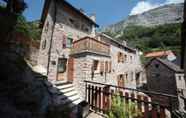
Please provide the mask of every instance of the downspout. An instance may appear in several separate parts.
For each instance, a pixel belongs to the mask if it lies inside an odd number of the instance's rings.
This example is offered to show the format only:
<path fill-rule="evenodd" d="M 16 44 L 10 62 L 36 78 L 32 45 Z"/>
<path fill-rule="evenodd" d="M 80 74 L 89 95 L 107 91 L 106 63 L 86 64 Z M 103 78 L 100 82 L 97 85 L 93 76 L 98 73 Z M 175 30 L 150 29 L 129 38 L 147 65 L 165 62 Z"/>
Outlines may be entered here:
<path fill-rule="evenodd" d="M 186 76 L 186 34 L 185 36 L 186 30 L 186 1 L 184 1 L 184 8 L 183 21 L 182 25 L 181 40 L 181 69 L 185 69 L 184 70 L 185 73 L 184 73 Z"/>
<path fill-rule="evenodd" d="M 47 70 L 47 77 L 49 73 L 49 70 L 51 57 L 52 44 L 53 40 L 53 36 L 56 22 L 57 16 L 56 18 L 57 12 L 57 3 L 56 5 L 57 0 L 54 0 L 54 20 L 52 28 L 52 32 L 51 36 L 49 49 L 48 53 L 48 57 Z"/>

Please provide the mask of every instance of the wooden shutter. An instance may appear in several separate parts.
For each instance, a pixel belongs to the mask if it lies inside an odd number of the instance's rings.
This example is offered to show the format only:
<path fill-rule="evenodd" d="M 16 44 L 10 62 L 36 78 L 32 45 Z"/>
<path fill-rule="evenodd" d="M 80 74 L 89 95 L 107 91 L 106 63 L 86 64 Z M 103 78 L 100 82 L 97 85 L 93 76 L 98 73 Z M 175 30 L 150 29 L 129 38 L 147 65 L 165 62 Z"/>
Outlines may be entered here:
<path fill-rule="evenodd" d="M 121 58 L 122 57 L 121 61 L 122 59 L 122 63 L 124 63 L 125 57 L 123 53 L 122 54 Z"/>
<path fill-rule="evenodd" d="M 63 49 L 66 48 L 67 39 L 66 35 L 63 35 L 63 42 L 62 40 L 63 45 Z"/>
<path fill-rule="evenodd" d="M 109 72 L 108 61 L 105 61 L 105 72 Z"/>
<path fill-rule="evenodd" d="M 68 78 L 68 81 L 72 82 L 74 78 L 74 58 L 70 57 L 68 60 L 68 68 L 67 66 L 68 70 L 68 74 L 67 72 L 68 76 L 67 74 Z"/>
<path fill-rule="evenodd" d="M 109 69 L 108 68 L 109 72 L 110 73 L 112 69 L 112 67 L 111 63 L 112 65 L 111 61 L 108 63 Z"/>
<path fill-rule="evenodd" d="M 100 72 L 103 73 L 104 71 L 104 61 L 101 61 L 100 64 Z"/>
<path fill-rule="evenodd" d="M 117 55 L 118 57 L 118 64 L 120 61 L 120 53 L 119 51 Z"/>

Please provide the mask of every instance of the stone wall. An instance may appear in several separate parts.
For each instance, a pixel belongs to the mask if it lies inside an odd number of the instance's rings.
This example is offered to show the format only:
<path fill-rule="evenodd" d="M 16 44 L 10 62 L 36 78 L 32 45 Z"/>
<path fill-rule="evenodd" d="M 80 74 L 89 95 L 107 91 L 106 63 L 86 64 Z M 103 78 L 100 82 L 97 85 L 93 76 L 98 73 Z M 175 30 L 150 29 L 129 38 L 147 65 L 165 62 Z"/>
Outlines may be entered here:
<path fill-rule="evenodd" d="M 95 60 L 102 61 L 106 62 L 104 61 L 110 61 L 110 59 L 111 58 L 102 56 L 96 55 L 88 55 L 84 56 L 76 57 L 75 60 L 74 73 L 75 71 L 74 79 L 74 83 L 77 89 L 79 94 L 80 94 L 82 100 L 84 100 L 85 96 L 85 82 L 84 82 L 85 80 L 90 81 L 101 83 L 108 84 L 112 84 L 112 82 L 113 82 L 111 77 L 111 73 L 105 73 L 101 74 L 99 70 L 98 71 L 94 71 L 93 77 L 92 75 L 92 71 L 93 61 Z M 98 66 L 100 66 L 99 63 Z"/>
<path fill-rule="evenodd" d="M 71 48 L 65 48 L 63 47 L 64 39 L 66 40 L 68 38 L 72 38 L 73 40 L 74 41 L 86 36 L 91 35 L 92 35 L 93 31 L 92 26 L 93 28 L 92 24 L 87 21 L 81 17 L 80 16 L 79 14 L 74 14 L 72 10 L 67 7 L 62 5 L 61 3 L 57 3 L 56 20 L 56 22 L 54 28 L 53 37 L 52 34 L 52 29 L 55 15 L 54 14 L 54 2 L 51 2 L 49 10 L 44 26 L 42 34 L 42 36 L 40 48 L 40 52 L 38 62 L 38 64 L 40 64 L 47 68 L 48 62 L 48 58 L 50 55 L 49 71 L 48 75 L 48 79 L 50 79 L 50 81 L 55 81 L 57 77 L 57 70 L 58 58 L 66 58 L 68 59 L 71 52 Z M 76 21 L 78 22 L 81 27 L 82 25 L 90 29 L 86 32 L 80 28 L 82 27 L 77 28 L 79 27 L 76 26 L 78 25 L 73 23 Z M 43 50 L 43 44 L 46 43 L 46 46 Z M 49 49 L 51 45 L 51 52 L 49 52 Z M 65 73 L 65 79 L 67 79 L 67 75 Z"/>
<path fill-rule="evenodd" d="M 137 50 L 132 51 L 125 46 L 117 43 L 111 39 L 101 35 L 97 37 L 99 41 L 100 40 L 103 41 L 109 44 L 110 44 L 110 53 L 112 64 L 112 66 L 111 77 L 113 81 L 112 84 L 117 85 L 118 85 L 117 79 L 118 75 L 123 74 L 128 74 L 128 76 L 127 80 L 123 80 L 125 81 L 125 87 L 134 88 L 136 88 L 136 74 L 139 73 L 140 73 L 140 75 L 139 80 L 141 84 L 143 80 L 145 82 L 144 78 L 143 69 L 140 61 L 140 57 L 138 52 Z M 126 55 L 127 55 L 126 61 L 123 63 L 118 63 L 118 53 L 120 52 Z"/>
<path fill-rule="evenodd" d="M 169 94 L 176 95 L 177 95 L 177 91 L 175 90 L 177 90 L 176 86 L 175 73 L 171 70 L 169 69 L 158 61 L 157 60 L 153 60 L 147 67 L 146 69 L 147 75 L 148 90 L 153 91 L 155 91 Z"/>

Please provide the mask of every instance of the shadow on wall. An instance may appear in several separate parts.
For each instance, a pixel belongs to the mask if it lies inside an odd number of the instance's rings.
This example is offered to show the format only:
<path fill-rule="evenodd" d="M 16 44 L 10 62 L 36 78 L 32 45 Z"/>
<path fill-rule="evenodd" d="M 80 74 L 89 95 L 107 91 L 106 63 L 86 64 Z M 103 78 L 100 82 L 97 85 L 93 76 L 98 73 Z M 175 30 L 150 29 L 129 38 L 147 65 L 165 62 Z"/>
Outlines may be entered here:
<path fill-rule="evenodd" d="M 59 95 L 63 96 L 65 97 L 63 93 L 62 93 L 49 82 L 45 79 L 47 78 L 42 75 L 34 72 L 32 70 L 27 64 L 23 58 L 23 57 L 18 54 L 15 49 L 15 47 L 13 51 L 10 47 L 7 46 L 7 48 L 0 46 L 0 68 L 1 66 L 0 73 L 0 106 L 1 104 L 0 111 L 0 117 L 3 118 L 61 118 L 62 115 L 65 118 L 70 118 L 71 113 L 71 109 L 69 108 L 65 105 L 60 102 Z"/>

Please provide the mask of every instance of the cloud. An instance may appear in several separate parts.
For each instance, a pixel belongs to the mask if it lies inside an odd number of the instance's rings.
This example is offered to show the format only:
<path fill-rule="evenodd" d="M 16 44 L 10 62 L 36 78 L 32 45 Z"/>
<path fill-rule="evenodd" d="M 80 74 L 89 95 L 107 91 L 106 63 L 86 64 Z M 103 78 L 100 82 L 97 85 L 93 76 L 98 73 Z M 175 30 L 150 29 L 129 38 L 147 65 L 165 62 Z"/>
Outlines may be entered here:
<path fill-rule="evenodd" d="M 185 0 L 166 0 L 165 2 L 160 4 L 161 3 L 153 3 L 146 1 L 140 1 L 136 4 L 137 5 L 133 7 L 130 13 L 130 15 L 133 15 L 140 14 L 146 11 L 156 8 L 160 6 L 162 6 L 166 4 L 181 3 L 185 2 L 183 1 Z"/>
<path fill-rule="evenodd" d="M 130 15 L 133 15 L 140 14 L 151 9 L 153 9 L 159 6 L 159 4 L 153 4 L 149 2 L 145 1 L 141 1 L 136 4 L 136 5 L 131 11 Z"/>
<path fill-rule="evenodd" d="M 183 0 L 166 0 L 165 4 L 166 4 L 179 3 L 183 3 L 185 1 Z"/>

